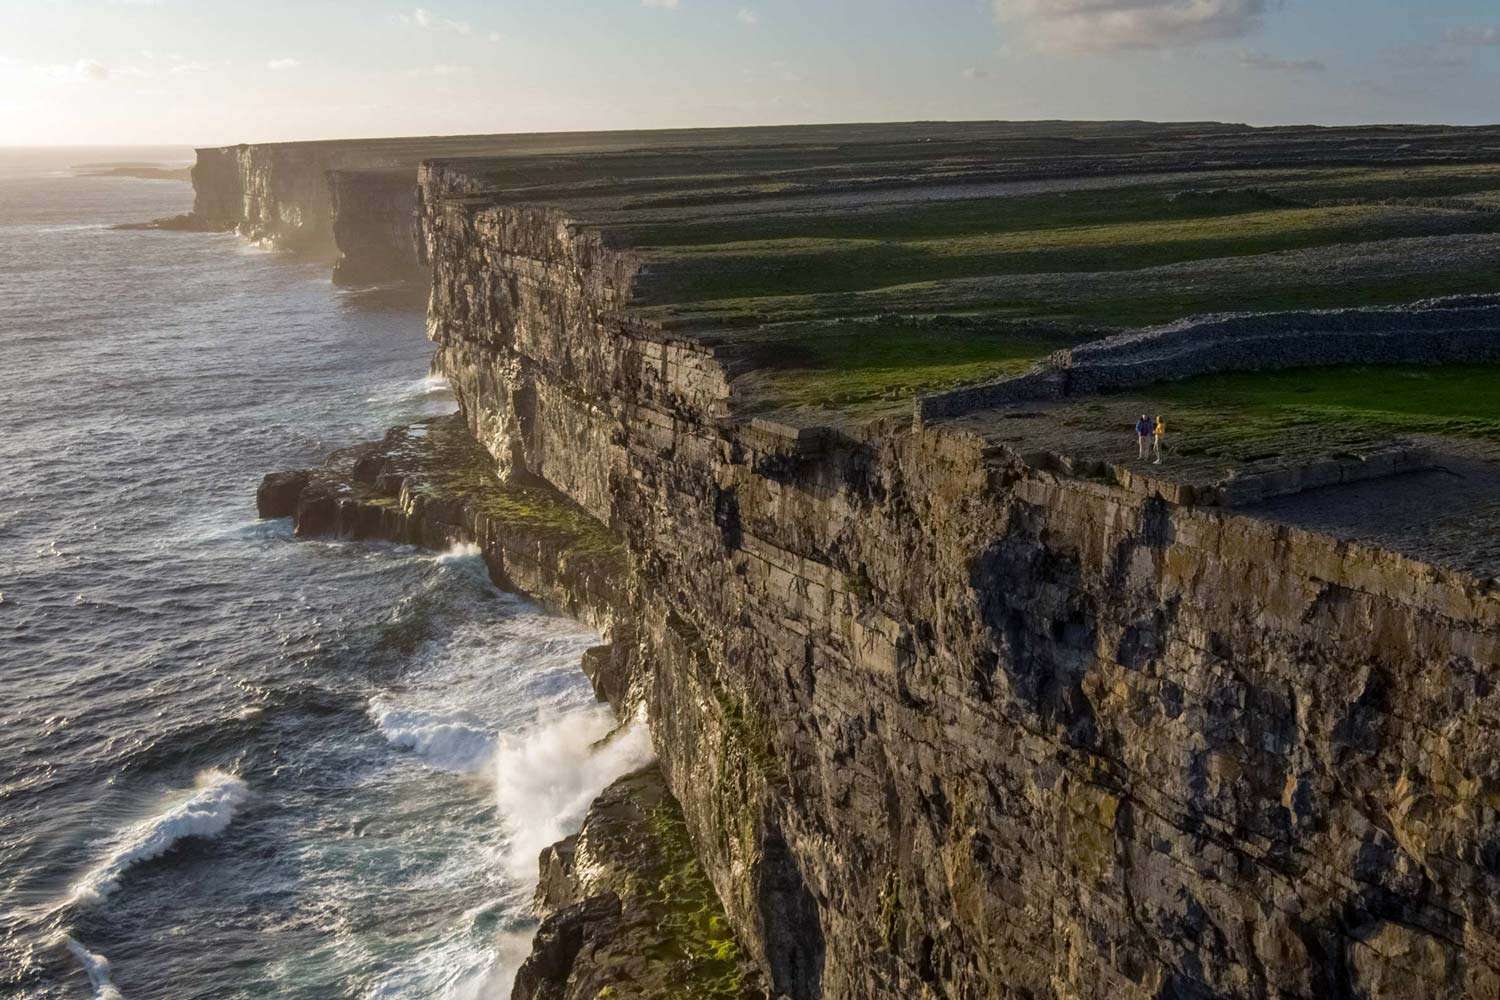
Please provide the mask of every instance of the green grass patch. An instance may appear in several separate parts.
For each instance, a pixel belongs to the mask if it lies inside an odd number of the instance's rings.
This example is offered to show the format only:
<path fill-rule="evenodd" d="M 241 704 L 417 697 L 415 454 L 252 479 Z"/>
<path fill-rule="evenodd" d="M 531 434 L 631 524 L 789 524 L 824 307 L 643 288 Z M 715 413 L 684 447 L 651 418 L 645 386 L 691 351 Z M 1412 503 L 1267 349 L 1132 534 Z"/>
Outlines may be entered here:
<path fill-rule="evenodd" d="M 495 460 L 473 439 L 459 420 L 429 422 L 428 437 L 415 443 L 425 453 L 421 483 L 415 491 L 437 500 L 460 499 L 473 510 L 488 517 L 500 532 L 552 539 L 567 549 L 569 557 L 624 559 L 624 546 L 604 525 L 547 484 L 518 481 L 502 482 L 495 473 Z"/>
<path fill-rule="evenodd" d="M 1352 447 L 1361 437 L 1396 433 L 1448 435 L 1500 441 L 1500 365 L 1456 365 L 1452 366 L 1367 366 L 1298 369 L 1281 372 L 1215 375 L 1162 385 L 1142 394 L 1169 416 L 1169 439 L 1181 454 L 1246 459 L 1269 457 L 1303 434 L 1325 447 L 1346 440 Z"/>
<path fill-rule="evenodd" d="M 1126 271 L 1205 259 L 1233 257 L 1415 236 L 1500 232 L 1500 213 L 1396 206 L 1339 205 L 1076 225 L 1053 224 L 1033 229 L 1008 229 L 905 240 L 861 238 L 796 237 L 667 249 L 651 254 L 655 271 L 639 285 L 640 302 L 689 303 L 802 294 L 825 294 L 887 288 L 916 282 L 1053 272 Z"/>
<path fill-rule="evenodd" d="M 1104 297 L 1091 299 L 1081 295 L 1072 301 L 1033 304 L 1032 316 L 1092 324 L 1137 327 L 1167 323 L 1191 316 L 1222 312 L 1286 311 L 1396 305 L 1427 298 L 1466 294 L 1488 294 L 1500 290 L 1500 276 L 1487 269 L 1388 275 L 1378 279 L 1343 283 L 1328 281 L 1291 285 L 1272 282 L 1248 286 L 1228 277 L 1216 284 L 1199 283 L 1180 293 L 1148 294 L 1127 298 Z"/>
<path fill-rule="evenodd" d="M 761 349 L 765 366 L 757 375 L 759 391 L 767 407 L 806 409 L 855 409 L 864 405 L 908 399 L 918 395 L 991 380 L 1024 371 L 1053 351 L 1079 342 L 1077 337 L 996 332 L 975 324 L 904 321 L 878 322 L 809 327 L 806 336 L 791 342 L 778 341 Z"/>
<path fill-rule="evenodd" d="M 1232 215 L 1287 204 L 1282 198 L 1252 189 L 1218 192 L 1210 197 L 1180 196 L 1189 183 L 1179 182 L 1174 185 L 1139 186 L 1111 189 L 932 201 L 873 211 L 837 211 L 766 216 L 686 224 L 660 224 L 619 229 L 624 240 L 639 248 L 673 248 L 708 247 L 782 240 L 850 240 L 913 241 L 951 238 L 979 234 L 1106 225 L 1164 219 L 1188 219 Z"/>
<path fill-rule="evenodd" d="M 1325 201 L 1370 201 L 1452 197 L 1500 191 L 1500 165 L 1462 165 L 1403 169 L 1333 169 L 1302 171 L 1245 172 L 1217 178 L 1184 177 L 1169 181 L 1102 189 L 929 201 L 878 210 L 809 212 L 687 223 L 662 223 L 621 227 L 615 231 L 622 241 L 641 249 L 683 248 L 797 239 L 828 240 L 920 241 L 992 233 L 1115 225 L 1144 222 L 1219 218 L 1280 208 L 1312 208 Z"/>
<path fill-rule="evenodd" d="M 662 864 L 654 884 L 642 886 L 645 895 L 654 901 L 664 913 L 658 924 L 664 939 L 651 957 L 670 962 L 681 969 L 677 996 L 699 1000 L 739 1000 L 744 994 L 741 972 L 744 958 L 723 913 L 723 908 L 696 855 L 682 813 L 674 806 L 660 806 L 650 814 L 650 825 Z"/>

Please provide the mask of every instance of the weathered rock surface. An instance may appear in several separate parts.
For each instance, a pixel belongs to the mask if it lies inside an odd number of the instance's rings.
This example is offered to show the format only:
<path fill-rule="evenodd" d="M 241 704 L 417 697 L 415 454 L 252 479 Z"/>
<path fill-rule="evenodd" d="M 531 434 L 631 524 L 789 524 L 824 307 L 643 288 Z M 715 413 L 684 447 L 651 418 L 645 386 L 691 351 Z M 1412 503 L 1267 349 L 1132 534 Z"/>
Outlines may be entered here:
<path fill-rule="evenodd" d="M 1479 275 L 1500 244 L 1490 231 L 1391 238 L 1377 247 L 1305 248 L 1093 274 L 993 274 L 806 294 L 744 308 L 709 297 L 680 310 L 671 295 L 726 266 L 714 243 L 673 246 L 662 231 L 890 201 L 952 198 L 1035 178 L 1330 164 L 1456 163 L 1495 158 L 1478 133 L 1444 129 L 1260 130 L 1208 125 L 1017 126 L 977 123 L 663 133 L 518 139 L 503 156 L 425 162 L 415 200 L 423 262 L 432 269 L 429 330 L 462 414 L 339 456 L 329 468 L 266 480 L 262 509 L 293 514 L 299 530 L 481 544 L 498 578 L 596 624 L 612 642 L 587 658 L 598 692 L 617 704 L 645 706 L 666 787 L 681 805 L 683 829 L 742 948 L 774 996 L 817 998 L 1500 996 L 1500 752 L 1500 600 L 1495 583 L 1383 549 L 1106 480 L 941 421 L 893 420 L 844 429 L 749 417 L 740 376 L 778 345 L 773 327 L 825 316 L 983 310 L 1045 285 L 1061 296 L 1081 281 L 1164 291 L 1229 270 L 1306 278 L 1309 260 L 1374 271 L 1417 251 L 1439 271 Z M 657 995 L 662 921 L 650 907 L 641 817 L 657 814 L 606 795 L 582 835 L 544 855 L 542 901 L 549 912 L 517 988 L 523 997 Z M 328 150 L 247 148 L 202 158 L 201 217 L 319 243 L 321 172 L 401 165 L 330 161 Z M 381 219 L 346 218 L 350 233 L 399 234 L 402 207 Z M 1075 356 L 1101 369 L 1134 355 L 1096 356 Z M 1356 471 L 1397 464 L 1380 452 Z"/>
<path fill-rule="evenodd" d="M 1491 583 L 1267 520 L 1184 506 L 1040 468 L 954 428 L 892 423 L 838 435 L 735 420 L 728 369 L 711 344 L 623 313 L 638 262 L 558 212 L 472 199 L 439 171 L 421 197 L 426 252 L 434 271 L 430 330 L 469 427 L 503 468 L 543 478 L 611 528 L 626 546 L 631 681 L 644 693 L 661 768 L 738 938 L 777 992 L 793 998 L 1165 997 L 1500 996 L 1500 757 L 1492 735 L 1500 714 L 1500 599 Z M 577 938 L 557 932 L 543 950 L 564 956 Z"/>
<path fill-rule="evenodd" d="M 512 1000 L 592 1000 L 597 997 L 762 1000 L 767 997 L 758 970 L 742 956 L 692 848 L 681 813 L 655 765 L 616 781 L 593 802 L 579 834 L 543 851 L 537 901 L 542 918 L 531 953 L 517 973 Z"/>

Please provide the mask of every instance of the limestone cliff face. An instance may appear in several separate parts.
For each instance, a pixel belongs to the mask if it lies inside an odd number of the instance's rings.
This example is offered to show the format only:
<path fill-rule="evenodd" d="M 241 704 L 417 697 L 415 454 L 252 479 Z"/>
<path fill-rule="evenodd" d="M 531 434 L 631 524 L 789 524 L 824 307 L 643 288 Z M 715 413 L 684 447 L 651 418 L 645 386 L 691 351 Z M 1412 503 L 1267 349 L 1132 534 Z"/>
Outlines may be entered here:
<path fill-rule="evenodd" d="M 328 174 L 332 237 L 339 252 L 332 278 L 338 284 L 370 284 L 397 281 L 414 281 L 426 278 L 418 262 L 416 242 L 416 203 L 414 170 L 397 168 L 386 170 L 334 170 Z"/>
<path fill-rule="evenodd" d="M 207 226 L 235 228 L 248 238 L 273 242 L 291 249 L 331 255 L 334 250 L 331 231 L 330 196 L 326 173 L 332 165 L 314 144 L 272 143 L 197 150 L 198 158 L 192 173 L 195 190 L 194 216 Z"/>
<path fill-rule="evenodd" d="M 433 275 L 430 332 L 472 431 L 504 467 L 540 476 L 609 525 L 626 543 L 631 683 L 646 705 L 663 773 L 736 932 L 777 993 L 793 998 L 1500 996 L 1500 746 L 1500 597 L 1489 583 L 1240 514 L 1184 507 L 1032 468 L 1015 455 L 941 426 L 880 425 L 858 435 L 806 434 L 731 419 L 733 367 L 706 345 L 622 315 L 637 263 L 553 211 L 449 199 L 440 170 L 424 177 L 421 226 Z"/>
<path fill-rule="evenodd" d="M 371 150 L 358 143 L 270 143 L 199 149 L 192 173 L 195 195 L 192 219 L 202 229 L 236 229 L 241 235 L 289 249 L 335 260 L 334 280 L 345 285 L 420 279 L 414 228 L 416 166 L 409 158 Z"/>
<path fill-rule="evenodd" d="M 194 195 L 193 217 L 205 228 L 235 229 L 242 217 L 244 196 L 240 165 L 240 151 L 246 147 L 203 148 L 196 150 L 196 160 L 191 172 Z"/>

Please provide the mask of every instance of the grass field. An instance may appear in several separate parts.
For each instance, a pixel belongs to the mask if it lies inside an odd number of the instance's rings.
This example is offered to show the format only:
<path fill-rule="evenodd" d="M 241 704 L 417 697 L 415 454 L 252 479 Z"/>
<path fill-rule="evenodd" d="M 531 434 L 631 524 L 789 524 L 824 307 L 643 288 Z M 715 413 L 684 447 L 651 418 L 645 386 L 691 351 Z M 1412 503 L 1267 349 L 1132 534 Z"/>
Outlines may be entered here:
<path fill-rule="evenodd" d="M 1077 338 L 1059 335 L 1000 332 L 962 323 L 882 321 L 794 331 L 792 340 L 771 342 L 758 351 L 755 390 L 763 408 L 803 410 L 841 410 L 857 414 L 875 406 L 957 386 L 989 381 L 1023 372 L 1053 351 L 1077 343 Z"/>
<path fill-rule="evenodd" d="M 1500 441 L 1500 365 L 1427 367 L 1419 366 L 1311 368 L 1277 372 L 1208 376 L 1160 386 L 1141 394 L 1155 412 L 1167 413 L 1174 446 L 1184 455 L 1202 454 L 1236 458 L 1259 458 L 1271 441 L 1293 435 L 1427 434 L 1446 435 Z"/>
<path fill-rule="evenodd" d="M 949 198 L 961 185 L 933 199 L 790 201 L 725 213 L 635 213 L 610 230 L 611 244 L 630 246 L 646 263 L 635 283 L 633 308 L 675 326 L 774 341 L 740 384 L 740 405 L 749 410 L 886 411 L 898 400 L 1016 374 L 1058 347 L 1107 334 L 1206 314 L 1395 305 L 1445 295 L 1500 292 L 1500 164 L 1403 167 L 1337 167 L 1227 171 L 1038 193 Z M 1286 406 L 1257 414 L 1258 421 L 1311 419 Z"/>
<path fill-rule="evenodd" d="M 1203 190 L 1176 184 L 920 203 L 895 210 L 830 212 L 627 229 L 620 234 L 653 262 L 658 277 L 642 284 L 642 303 L 730 303 L 761 298 L 885 289 L 913 283 L 1001 275 L 1132 270 L 1190 261 L 1440 234 L 1500 233 L 1500 216 L 1488 199 L 1500 192 L 1500 169 L 1473 167 L 1394 170 L 1329 170 L 1255 178 L 1252 186 Z"/>

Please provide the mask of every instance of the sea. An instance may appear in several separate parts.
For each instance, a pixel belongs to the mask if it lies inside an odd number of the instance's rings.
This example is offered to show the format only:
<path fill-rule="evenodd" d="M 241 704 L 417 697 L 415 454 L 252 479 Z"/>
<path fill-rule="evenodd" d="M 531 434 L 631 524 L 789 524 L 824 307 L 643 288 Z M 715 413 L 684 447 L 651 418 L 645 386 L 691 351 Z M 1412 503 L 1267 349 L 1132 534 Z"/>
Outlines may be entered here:
<path fill-rule="evenodd" d="M 184 181 L 78 176 L 78 163 L 189 163 L 183 149 L 0 149 L 0 995 L 30 998 L 503 998 L 529 943 L 538 851 L 576 828 L 588 803 L 609 781 L 649 760 L 649 742 L 638 725 L 617 726 L 578 670 L 581 653 L 599 637 L 494 586 L 472 547 L 436 552 L 388 543 L 294 538 L 286 520 L 257 520 L 254 490 L 264 472 L 316 465 L 333 449 L 379 436 L 388 426 L 454 410 L 447 387 L 430 376 L 421 299 L 380 288 L 345 290 L 331 286 L 328 265 L 252 245 L 232 234 L 113 230 L 111 225 L 179 214 L 192 204 Z"/>

